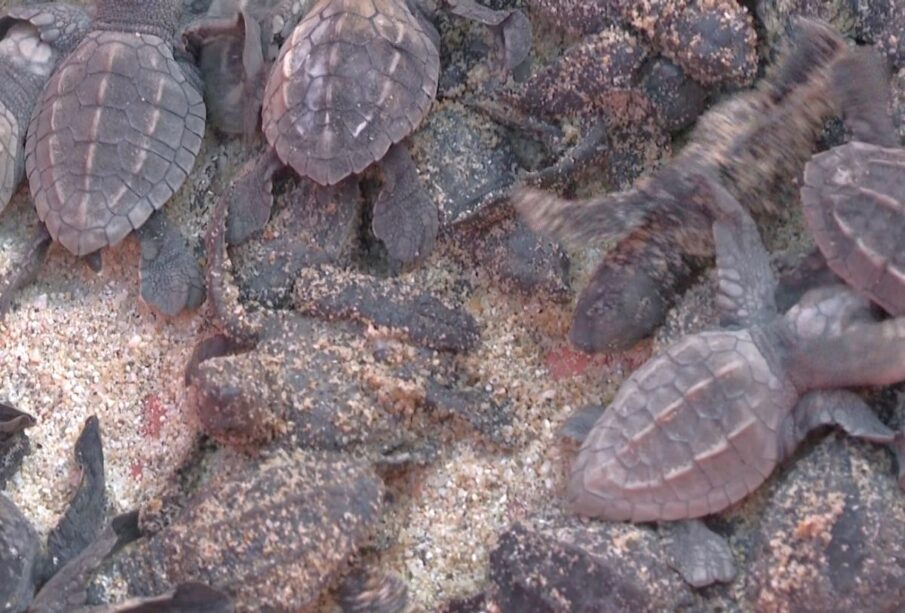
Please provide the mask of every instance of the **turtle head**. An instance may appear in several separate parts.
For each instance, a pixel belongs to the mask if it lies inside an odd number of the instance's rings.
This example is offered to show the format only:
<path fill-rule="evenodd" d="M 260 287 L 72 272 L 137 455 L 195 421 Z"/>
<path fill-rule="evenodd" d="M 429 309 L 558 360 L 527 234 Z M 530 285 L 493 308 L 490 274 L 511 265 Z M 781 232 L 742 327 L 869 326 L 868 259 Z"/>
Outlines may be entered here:
<path fill-rule="evenodd" d="M 660 284 L 640 267 L 613 269 L 604 265 L 596 271 L 591 281 L 578 299 L 570 332 L 570 341 L 577 348 L 585 352 L 620 351 L 628 349 L 649 335 L 662 322 L 669 307 L 660 290 Z"/>
<path fill-rule="evenodd" d="M 177 0 L 97 0 L 96 4 L 97 8 L 94 28 L 130 32 L 137 32 L 154 35 L 169 41 L 176 31 L 182 11 L 182 3 Z"/>

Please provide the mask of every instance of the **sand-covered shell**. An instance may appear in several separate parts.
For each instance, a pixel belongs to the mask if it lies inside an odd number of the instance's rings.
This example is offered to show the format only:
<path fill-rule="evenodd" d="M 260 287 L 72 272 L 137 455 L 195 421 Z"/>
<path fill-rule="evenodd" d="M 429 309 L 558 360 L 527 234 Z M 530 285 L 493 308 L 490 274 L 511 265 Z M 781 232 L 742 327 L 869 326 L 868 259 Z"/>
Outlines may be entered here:
<path fill-rule="evenodd" d="M 766 479 L 782 457 L 777 429 L 799 398 L 789 382 L 775 376 L 776 366 L 771 365 L 756 343 L 753 331 L 714 331 L 686 337 L 643 366 L 628 379 L 604 414 L 597 420 L 579 452 L 569 483 L 569 501 L 574 511 L 611 520 L 651 521 L 657 519 L 671 520 L 698 517 L 714 513 L 745 497 Z"/>
<path fill-rule="evenodd" d="M 0 80 L 4 84 L 0 89 L 0 212 L 6 206 L 25 174 L 24 144 L 29 120 L 42 89 L 62 56 L 69 52 L 89 29 L 90 19 L 82 8 L 56 3 L 12 8 L 0 18 Z"/>
<path fill-rule="evenodd" d="M 322 0 L 316 4 L 299 24 L 281 50 L 265 88 L 262 123 L 265 136 L 283 162 L 322 185 L 331 185 L 381 159 L 392 145 L 407 137 L 424 118 L 437 91 L 439 72 L 439 53 L 429 30 L 400 0 Z"/>
<path fill-rule="evenodd" d="M 905 251 L 902 240 L 905 235 L 905 150 L 854 141 L 815 156 L 806 166 L 802 203 L 806 220 L 819 247 L 832 270 L 863 295 L 896 316 L 905 314 Z"/>
<path fill-rule="evenodd" d="M 26 144 L 26 171 L 37 212 L 53 238 L 79 257 L 119 242 L 165 204 L 187 179 L 200 148 L 205 126 L 205 110 L 202 96 L 175 60 L 171 46 L 180 7 L 171 1 L 105 0 L 98 3 L 98 14 L 91 31 L 54 73 L 41 96 L 38 110 L 31 121 Z"/>

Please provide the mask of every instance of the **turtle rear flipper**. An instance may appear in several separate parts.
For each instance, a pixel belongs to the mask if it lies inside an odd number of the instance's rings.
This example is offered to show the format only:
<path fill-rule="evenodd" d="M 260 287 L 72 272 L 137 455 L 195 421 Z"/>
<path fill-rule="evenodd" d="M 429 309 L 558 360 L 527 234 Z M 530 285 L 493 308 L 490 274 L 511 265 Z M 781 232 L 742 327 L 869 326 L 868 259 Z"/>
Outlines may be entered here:
<path fill-rule="evenodd" d="M 48 249 L 52 241 L 51 237 L 46 228 L 43 224 L 39 224 L 30 241 L 22 261 L 15 265 L 8 275 L 4 276 L 0 285 L 0 318 L 11 308 L 13 296 L 19 289 L 32 283 L 36 277 L 44 261 Z"/>
<path fill-rule="evenodd" d="M 271 149 L 258 158 L 247 162 L 237 174 L 222 197 L 228 198 L 228 216 L 226 222 L 226 240 L 229 245 L 241 244 L 263 229 L 269 220 L 273 204 L 272 185 L 272 176 L 284 165 Z"/>
<path fill-rule="evenodd" d="M 186 310 L 195 309 L 205 301 L 205 291 L 203 273 L 186 240 L 174 225 L 167 218 L 164 211 L 157 211 L 137 232 L 141 245 L 140 294 L 143 301 L 161 314 L 172 317 Z"/>
<path fill-rule="evenodd" d="M 728 583 L 733 581 L 737 574 L 735 560 L 729 545 L 725 539 L 711 530 L 700 520 L 687 520 L 666 525 L 660 530 L 665 533 L 665 548 L 668 555 L 668 563 L 678 572 L 689 585 L 698 588 L 705 587 L 714 583 Z"/>
<path fill-rule="evenodd" d="M 183 31 L 182 38 L 197 57 L 204 84 L 205 101 L 213 124 L 222 131 L 231 134 L 243 134 L 249 141 L 257 131 L 263 99 L 261 95 L 266 74 L 264 43 L 260 24 L 247 8 L 241 6 L 232 17 L 204 17 L 196 21 Z"/>
<path fill-rule="evenodd" d="M 404 266 L 424 259 L 433 251 L 439 228 L 439 216 L 436 204 L 427 193 L 418 176 L 414 161 L 403 145 L 394 145 L 380 163 L 384 173 L 384 185 L 373 206 L 372 230 L 376 238 L 383 242 L 392 261 Z"/>

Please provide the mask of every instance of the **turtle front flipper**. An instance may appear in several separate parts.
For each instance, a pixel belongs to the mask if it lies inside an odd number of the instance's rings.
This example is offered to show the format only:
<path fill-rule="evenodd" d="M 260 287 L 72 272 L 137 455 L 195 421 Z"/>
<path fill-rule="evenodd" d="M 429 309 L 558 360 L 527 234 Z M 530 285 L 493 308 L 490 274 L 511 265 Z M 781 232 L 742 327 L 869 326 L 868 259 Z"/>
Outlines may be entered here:
<path fill-rule="evenodd" d="M 263 101 L 261 94 L 266 75 L 264 44 L 261 27 L 255 16 L 245 7 L 240 7 L 232 17 L 212 16 L 204 17 L 193 23 L 183 31 L 182 38 L 197 57 L 204 85 L 204 98 L 213 124 L 227 134 L 243 134 L 250 139 L 256 133 Z"/>
<path fill-rule="evenodd" d="M 16 611 L 23 611 L 27 609 L 33 597 L 34 587 L 33 571 L 40 549 L 40 543 L 34 529 L 15 504 L 4 495 L 0 493 L 0 601 L 7 610 Z"/>
<path fill-rule="evenodd" d="M 889 110 L 890 93 L 889 88 L 889 80 L 883 58 L 871 47 L 859 47 L 834 64 L 831 73 L 830 81 L 832 93 L 840 107 L 846 127 L 851 130 L 853 140 L 864 142 L 883 147 L 895 147 L 899 145 L 897 135 Z"/>
<path fill-rule="evenodd" d="M 75 446 L 75 458 L 80 470 L 80 483 L 65 513 L 56 526 L 50 533 L 47 540 L 47 555 L 38 571 L 41 583 L 51 577 L 63 566 L 82 552 L 96 537 L 100 532 L 104 522 L 106 504 L 105 487 L 104 460 L 98 418 L 92 415 L 86 422 Z"/>
<path fill-rule="evenodd" d="M 660 529 L 665 539 L 665 548 L 668 555 L 668 563 L 678 572 L 689 585 L 698 588 L 705 587 L 717 582 L 728 583 L 734 580 L 737 570 L 734 557 L 727 541 L 721 536 L 712 531 L 700 520 L 693 519 L 675 523 L 663 524 Z"/>
<path fill-rule="evenodd" d="M 30 241 L 22 261 L 15 265 L 11 272 L 0 281 L 0 318 L 8 311 L 12 304 L 12 299 L 17 290 L 33 282 L 44 261 L 48 249 L 52 241 L 51 237 L 43 223 L 38 225 Z"/>
<path fill-rule="evenodd" d="M 698 194 L 703 206 L 713 216 L 713 232 L 717 264 L 719 289 L 717 304 L 721 312 L 721 325 L 747 326 L 772 320 L 777 314 L 775 295 L 777 284 L 768 255 L 755 222 L 734 196 L 725 189 L 716 178 L 700 177 L 702 191 Z"/>
<path fill-rule="evenodd" d="M 87 589 L 90 578 L 109 556 L 140 536 L 138 526 L 138 511 L 133 511 L 113 518 L 109 525 L 76 556 L 62 567 L 40 590 L 28 610 L 33 613 L 54 613 L 59 611 L 86 610 L 81 608 L 88 599 Z"/>
<path fill-rule="evenodd" d="M 393 145 L 381 162 L 384 176 L 384 185 L 373 205 L 372 232 L 384 244 L 392 261 L 403 266 L 424 260 L 433 250 L 439 228 L 439 214 L 436 204 L 427 193 L 418 176 L 414 161 L 404 145 Z"/>
<path fill-rule="evenodd" d="M 473 0 L 445 0 L 445 3 L 452 14 L 477 22 L 489 27 L 497 40 L 497 52 L 504 70 L 511 71 L 521 65 L 529 56 L 532 43 L 532 29 L 531 22 L 521 9 L 510 9 L 496 10 L 485 6 Z"/>
<path fill-rule="evenodd" d="M 137 232 L 141 247 L 140 284 L 140 295 L 143 301 L 155 310 L 166 316 L 172 317 L 186 310 L 195 309 L 204 302 L 205 296 L 204 275 L 197 260 L 184 237 L 161 210 L 154 214 Z"/>

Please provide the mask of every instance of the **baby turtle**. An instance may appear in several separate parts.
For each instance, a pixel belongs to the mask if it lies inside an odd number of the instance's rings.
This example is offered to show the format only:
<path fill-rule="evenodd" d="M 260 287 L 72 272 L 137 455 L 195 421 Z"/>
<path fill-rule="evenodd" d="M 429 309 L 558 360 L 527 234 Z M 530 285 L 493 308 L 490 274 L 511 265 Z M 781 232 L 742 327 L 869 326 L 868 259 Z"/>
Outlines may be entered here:
<path fill-rule="evenodd" d="M 849 101 L 835 99 L 831 83 L 848 80 L 860 87 L 869 87 L 880 58 L 868 53 L 852 54 L 845 41 L 833 30 L 819 21 L 801 19 L 784 57 L 756 90 L 730 98 L 701 117 L 688 145 L 670 163 L 626 191 L 579 201 L 568 201 L 533 190 L 522 191 L 513 198 L 516 205 L 535 230 L 561 240 L 578 244 L 616 239 L 578 299 L 570 333 L 571 342 L 584 351 L 623 350 L 649 335 L 662 321 L 677 297 L 702 271 L 713 255 L 713 241 L 706 214 L 689 195 L 695 189 L 686 178 L 702 169 L 725 180 L 725 185 L 749 211 L 760 214 L 776 214 L 782 193 L 804 167 L 827 118 Z"/>
<path fill-rule="evenodd" d="M 756 35 L 752 18 L 745 7 L 735 0 L 648 0 L 641 2 L 630 0 L 529 0 L 529 3 L 555 23 L 573 32 L 584 34 L 592 34 L 614 25 L 629 27 L 640 32 L 655 49 L 681 67 L 684 72 L 701 84 L 730 83 L 745 84 L 753 80 L 757 68 Z"/>
<path fill-rule="evenodd" d="M 427 196 L 408 151 L 400 144 L 423 121 L 437 92 L 440 66 L 439 35 L 414 0 L 321 0 L 311 7 L 285 41 L 264 85 L 262 128 L 271 150 L 243 176 L 257 186 L 260 196 L 232 204 L 230 216 L 229 241 L 235 245 L 266 225 L 272 203 L 269 180 L 276 171 L 285 166 L 323 186 L 333 186 L 379 161 L 384 177 L 383 188 L 375 200 L 371 219 L 374 236 L 386 245 L 391 259 L 404 265 L 424 258 L 433 249 L 439 225 L 436 204 Z M 246 33 L 242 63 L 248 79 L 263 69 L 259 36 L 248 36 L 254 15 L 243 12 Z M 505 20 L 520 12 L 479 10 L 473 2 L 450 2 L 453 12 L 488 23 L 496 19 L 505 33 Z M 203 33 L 209 35 L 213 29 L 210 25 Z"/>
<path fill-rule="evenodd" d="M 822 425 L 837 425 L 856 437 L 900 447 L 902 438 L 881 423 L 859 397 L 840 388 L 864 385 L 886 385 L 905 380 L 905 318 L 877 322 L 868 303 L 842 285 L 811 290 L 783 317 L 777 312 L 774 301 L 775 281 L 755 224 L 739 202 L 713 179 L 695 179 L 700 188 L 694 197 L 712 214 L 719 278 L 718 304 L 725 328 L 686 336 L 646 363 L 623 384 L 610 406 L 596 422 L 578 454 L 569 485 L 569 504 L 578 513 L 613 520 L 650 521 L 696 518 L 721 511 L 754 491 L 811 430 Z"/>
<path fill-rule="evenodd" d="M 25 175 L 24 142 L 29 121 L 42 89 L 61 58 L 71 51 L 89 29 L 90 18 L 81 8 L 59 3 L 50 3 L 12 8 L 0 20 L 0 77 L 5 85 L 0 92 L 0 212 L 4 209 Z"/>
<path fill-rule="evenodd" d="M 37 212 L 51 238 L 77 256 L 87 256 L 119 242 L 135 229 L 141 242 L 141 298 L 167 316 L 201 304 L 204 295 L 201 272 L 182 235 L 157 212 L 178 191 L 190 173 L 201 145 L 205 127 L 205 107 L 192 67 L 174 57 L 172 42 L 181 10 L 179 0 L 97 0 L 95 17 L 90 31 L 48 81 L 31 122 L 26 143 L 26 171 Z"/>
<path fill-rule="evenodd" d="M 841 94 L 852 101 L 858 109 L 845 120 L 853 135 L 852 141 L 815 156 L 806 166 L 801 196 L 806 221 L 830 268 L 851 286 L 892 315 L 905 315 L 905 255 L 901 248 L 901 237 L 905 235 L 905 150 L 899 146 L 892 120 L 888 113 L 888 94 L 888 90 L 885 72 L 879 70 L 872 74 L 876 81 L 870 88 L 840 79 L 838 85 L 847 90 Z"/>
<path fill-rule="evenodd" d="M 694 195 L 712 216 L 719 277 L 718 303 L 725 328 L 686 336 L 646 363 L 623 384 L 609 408 L 593 422 L 573 465 L 568 490 L 569 507 L 576 513 L 608 520 L 642 522 L 698 518 L 721 511 L 753 492 L 811 431 L 824 426 L 838 426 L 852 436 L 891 446 L 899 460 L 899 481 L 905 490 L 905 438 L 883 425 L 859 396 L 840 387 L 891 384 L 905 379 L 905 318 L 877 322 L 869 304 L 843 285 L 829 286 L 810 291 L 784 316 L 779 315 L 774 300 L 776 282 L 755 224 L 739 202 L 712 178 L 694 178 L 700 189 Z M 731 580 L 736 573 L 730 549 L 700 522 L 667 530 L 670 562 L 693 586 Z M 571 429 L 588 431 L 581 423 L 588 416 L 580 414 L 569 423 Z"/>

